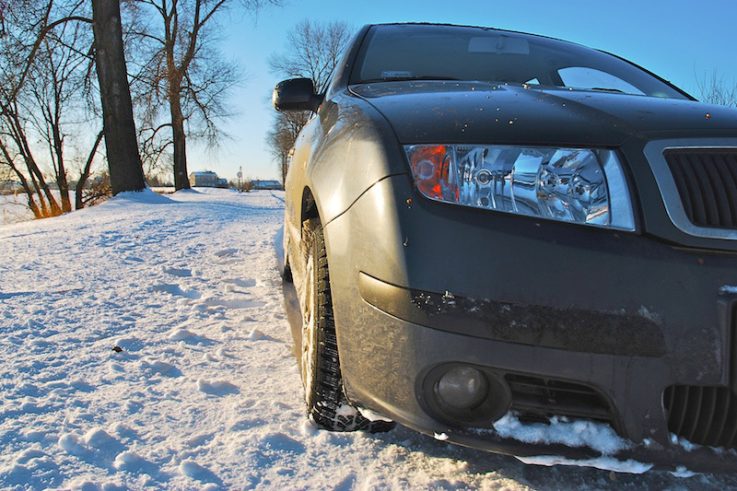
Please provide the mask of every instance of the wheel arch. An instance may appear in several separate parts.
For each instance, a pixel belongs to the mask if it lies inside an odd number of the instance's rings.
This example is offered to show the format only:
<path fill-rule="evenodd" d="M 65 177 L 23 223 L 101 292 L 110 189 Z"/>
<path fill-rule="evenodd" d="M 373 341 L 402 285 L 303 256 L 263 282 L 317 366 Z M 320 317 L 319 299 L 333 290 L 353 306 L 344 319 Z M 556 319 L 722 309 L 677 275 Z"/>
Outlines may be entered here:
<path fill-rule="evenodd" d="M 311 218 L 320 218 L 320 214 L 318 210 L 318 206 L 311 188 L 309 186 L 305 186 L 303 190 L 300 208 L 300 224 Z"/>

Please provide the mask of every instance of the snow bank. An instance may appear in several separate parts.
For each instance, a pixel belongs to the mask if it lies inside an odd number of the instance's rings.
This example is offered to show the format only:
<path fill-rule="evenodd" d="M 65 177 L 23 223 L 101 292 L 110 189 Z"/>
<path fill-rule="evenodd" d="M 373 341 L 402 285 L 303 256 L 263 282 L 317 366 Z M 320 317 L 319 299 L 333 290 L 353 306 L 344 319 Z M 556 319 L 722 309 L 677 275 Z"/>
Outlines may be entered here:
<path fill-rule="evenodd" d="M 108 200 L 100 206 L 109 206 L 114 204 L 118 204 L 122 202 L 130 202 L 144 204 L 172 204 L 176 202 L 163 195 L 156 192 L 149 188 L 146 188 L 141 191 L 135 192 L 126 192 L 120 193 Z"/>

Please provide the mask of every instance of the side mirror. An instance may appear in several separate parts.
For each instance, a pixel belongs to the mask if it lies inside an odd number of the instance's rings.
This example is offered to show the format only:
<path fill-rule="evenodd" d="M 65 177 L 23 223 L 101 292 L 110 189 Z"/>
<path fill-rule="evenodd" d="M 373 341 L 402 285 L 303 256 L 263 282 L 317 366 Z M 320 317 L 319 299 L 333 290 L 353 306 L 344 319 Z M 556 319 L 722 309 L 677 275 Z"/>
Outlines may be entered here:
<path fill-rule="evenodd" d="M 275 109 L 280 112 L 301 111 L 316 111 L 322 101 L 322 97 L 316 94 L 312 80 L 308 78 L 296 78 L 283 81 L 277 84 L 272 95 L 272 103 Z"/>

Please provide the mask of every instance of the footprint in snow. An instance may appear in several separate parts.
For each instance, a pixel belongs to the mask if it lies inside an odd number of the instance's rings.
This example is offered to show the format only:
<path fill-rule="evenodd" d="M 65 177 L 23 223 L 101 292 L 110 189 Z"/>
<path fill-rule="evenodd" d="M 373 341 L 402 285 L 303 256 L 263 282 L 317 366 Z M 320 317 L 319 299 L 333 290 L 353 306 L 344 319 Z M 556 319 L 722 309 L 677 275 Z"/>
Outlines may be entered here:
<path fill-rule="evenodd" d="M 174 341 L 179 341 L 183 342 L 187 344 L 196 344 L 209 345 L 215 343 L 211 339 L 194 333 L 186 329 L 182 328 L 179 328 L 172 331 L 169 335 L 168 338 Z"/>
<path fill-rule="evenodd" d="M 123 451 L 125 447 L 122 443 L 102 429 L 98 427 L 90 430 L 81 437 L 73 433 L 64 433 L 58 438 L 58 446 L 69 454 L 84 458 L 92 457 L 94 455 L 109 455 L 110 457 Z"/>
<path fill-rule="evenodd" d="M 26 465 L 32 460 L 47 457 L 47 454 L 39 450 L 35 449 L 30 449 L 21 453 L 15 460 L 16 464 Z"/>
<path fill-rule="evenodd" d="M 222 280 L 226 283 L 229 283 L 236 286 L 243 288 L 250 288 L 256 286 L 257 283 L 255 279 L 247 278 L 233 278 L 229 279 Z"/>
<path fill-rule="evenodd" d="M 172 268 L 163 268 L 163 272 L 170 275 L 178 277 L 191 277 L 192 273 L 191 269 L 185 268 L 176 268 L 170 267 Z"/>
<path fill-rule="evenodd" d="M 259 448 L 263 450 L 267 449 L 280 452 L 295 454 L 302 454 L 307 450 L 303 444 L 283 433 L 272 433 L 262 438 L 259 444 Z"/>
<path fill-rule="evenodd" d="M 120 438 L 124 440 L 137 440 L 139 437 L 138 433 L 133 429 L 126 425 L 122 423 L 118 422 L 110 426 L 110 430 L 114 433 Z"/>
<path fill-rule="evenodd" d="M 182 373 L 180 369 L 173 365 L 165 362 L 159 361 L 155 361 L 151 363 L 143 361 L 141 366 L 144 371 L 150 375 L 154 375 L 156 374 L 168 377 L 174 378 L 182 376 Z"/>
<path fill-rule="evenodd" d="M 114 245 L 115 243 L 124 238 L 124 236 L 120 233 L 111 231 L 107 231 L 101 233 L 98 238 L 97 245 L 102 247 L 106 247 Z"/>
<path fill-rule="evenodd" d="M 60 448 L 66 452 L 71 455 L 80 456 L 87 454 L 88 450 L 82 445 L 78 436 L 74 434 L 70 433 L 63 433 L 59 438 L 57 443 Z"/>
<path fill-rule="evenodd" d="M 126 352 L 136 352 L 141 350 L 144 346 L 143 341 L 137 338 L 133 337 L 122 337 L 114 340 L 111 344 L 119 347 Z"/>
<path fill-rule="evenodd" d="M 23 430 L 20 435 L 22 439 L 28 442 L 37 442 L 42 443 L 48 440 L 49 436 L 46 431 L 37 430 L 31 429 Z"/>
<path fill-rule="evenodd" d="M 209 443 L 213 438 L 215 433 L 206 433 L 204 434 L 196 435 L 191 437 L 184 441 L 184 444 L 188 447 L 193 448 L 201 446 Z"/>
<path fill-rule="evenodd" d="M 34 451 L 24 452 L 24 453 L 16 459 L 15 465 L 9 466 L 0 474 L 0 480 L 7 487 L 14 489 L 42 489 L 57 488 L 62 485 L 62 474 L 57 463 L 49 455 Z"/>
<path fill-rule="evenodd" d="M 259 307 L 264 305 L 264 302 L 256 300 L 242 299 L 226 299 L 215 297 L 208 297 L 202 300 L 201 304 L 210 307 L 224 307 L 230 309 L 245 309 Z"/>
<path fill-rule="evenodd" d="M 143 473 L 153 477 L 153 476 L 157 475 L 159 470 L 157 465 L 139 455 L 134 452 L 129 451 L 125 451 L 118 454 L 113 463 L 113 467 L 118 470 L 123 470 L 129 472 L 138 474 Z"/>
<path fill-rule="evenodd" d="M 197 379 L 197 386 L 200 391 L 207 394 L 219 396 L 223 396 L 233 394 L 237 394 L 241 391 L 237 386 L 227 381 L 219 380 L 210 381 L 202 379 Z"/>
<path fill-rule="evenodd" d="M 69 386 L 76 390 L 76 391 L 88 393 L 93 392 L 97 389 L 94 386 L 81 379 L 75 379 L 69 382 Z"/>
<path fill-rule="evenodd" d="M 253 419 L 246 419 L 240 420 L 231 425 L 229 431 L 233 431 L 233 432 L 250 430 L 250 429 L 263 426 L 267 424 L 265 420 L 257 418 Z"/>
<path fill-rule="evenodd" d="M 250 332 L 246 338 L 250 341 L 268 341 L 281 342 L 281 341 L 270 336 L 257 329 L 253 328 Z"/>
<path fill-rule="evenodd" d="M 124 450 L 125 446 L 119 441 L 104 430 L 100 428 L 93 428 L 86 433 L 82 439 L 88 448 L 94 449 L 101 453 L 116 454 Z"/>
<path fill-rule="evenodd" d="M 338 482 L 338 484 L 334 487 L 334 491 L 348 491 L 352 490 L 356 488 L 356 480 L 357 478 L 355 472 L 350 472 L 345 478 Z M 454 486 L 449 485 L 447 489 L 452 489 Z"/>
<path fill-rule="evenodd" d="M 147 220 L 140 223 L 138 225 L 136 229 L 139 230 L 143 230 L 161 225 L 164 223 L 164 219 L 153 219 L 151 220 Z"/>
<path fill-rule="evenodd" d="M 227 248 L 215 252 L 214 255 L 221 258 L 227 257 L 231 257 L 235 255 L 239 252 L 239 249 L 235 248 Z"/>
<path fill-rule="evenodd" d="M 200 292 L 196 290 L 186 290 L 182 289 L 179 285 L 175 284 L 161 283 L 151 287 L 151 291 L 168 293 L 175 296 L 179 296 L 190 299 L 195 300 L 199 299 L 201 296 Z"/>
<path fill-rule="evenodd" d="M 193 460 L 189 459 L 181 462 L 179 466 L 179 469 L 182 474 L 190 478 L 201 482 L 202 483 L 208 483 L 220 485 L 224 485 L 222 481 L 218 476 L 208 469 L 199 464 Z"/>
<path fill-rule="evenodd" d="M 304 445 L 283 433 L 273 433 L 262 438 L 253 457 L 258 468 L 264 468 L 273 466 L 278 462 L 283 461 L 285 457 L 301 455 L 305 453 L 306 449 Z"/>

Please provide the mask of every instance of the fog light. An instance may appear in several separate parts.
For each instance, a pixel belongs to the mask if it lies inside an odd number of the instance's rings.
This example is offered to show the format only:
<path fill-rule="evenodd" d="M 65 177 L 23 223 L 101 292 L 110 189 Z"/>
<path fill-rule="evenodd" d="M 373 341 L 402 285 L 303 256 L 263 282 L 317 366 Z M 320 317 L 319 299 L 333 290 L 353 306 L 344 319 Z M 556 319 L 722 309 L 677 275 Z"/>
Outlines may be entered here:
<path fill-rule="evenodd" d="M 472 409 L 480 405 L 487 397 L 489 390 L 488 381 L 482 372 L 472 367 L 464 366 L 457 366 L 452 368 L 442 375 L 435 386 L 435 392 L 440 401 L 451 408 L 461 410 L 465 410 Z"/>

